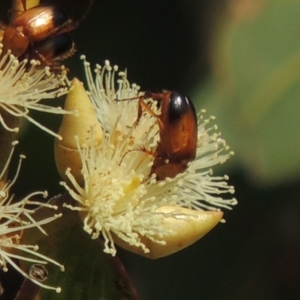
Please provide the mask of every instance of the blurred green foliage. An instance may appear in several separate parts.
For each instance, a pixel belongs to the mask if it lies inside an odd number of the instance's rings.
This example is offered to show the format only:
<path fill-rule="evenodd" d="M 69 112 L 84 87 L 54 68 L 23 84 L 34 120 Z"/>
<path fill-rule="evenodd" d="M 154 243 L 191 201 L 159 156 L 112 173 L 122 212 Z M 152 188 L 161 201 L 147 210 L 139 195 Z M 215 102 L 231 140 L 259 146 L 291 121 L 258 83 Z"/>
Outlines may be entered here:
<path fill-rule="evenodd" d="M 92 240 L 88 234 L 82 230 L 81 225 L 64 229 L 59 234 L 57 233 L 44 240 L 44 246 L 40 248 L 42 252 L 54 259 L 63 263 L 66 269 L 63 273 L 56 267 L 49 265 L 48 270 L 50 275 L 47 283 L 62 288 L 62 294 L 57 294 L 52 291 L 42 290 L 41 297 L 43 300 L 66 299 L 78 300 L 85 299 L 121 299 L 125 300 L 136 299 L 135 290 L 132 290 L 125 271 L 121 263 L 118 259 L 106 254 L 102 250 L 102 243 L 100 239 L 96 240 Z"/>
<path fill-rule="evenodd" d="M 291 181 L 300 177 L 300 140 L 299 136 L 300 122 L 299 114 L 300 110 L 300 41 L 299 37 L 300 19 L 300 2 L 283 0 L 261 1 L 248 1 L 255 9 L 238 14 L 243 8 L 241 3 L 235 3 L 237 11 L 233 12 L 230 19 L 224 18 L 221 23 L 217 25 L 218 30 L 212 39 L 211 48 L 212 75 L 205 86 L 195 90 L 195 99 L 202 99 L 202 104 L 210 113 L 217 115 L 217 121 L 229 144 L 236 153 L 235 163 L 242 166 L 253 182 L 260 185 L 274 185 Z"/>

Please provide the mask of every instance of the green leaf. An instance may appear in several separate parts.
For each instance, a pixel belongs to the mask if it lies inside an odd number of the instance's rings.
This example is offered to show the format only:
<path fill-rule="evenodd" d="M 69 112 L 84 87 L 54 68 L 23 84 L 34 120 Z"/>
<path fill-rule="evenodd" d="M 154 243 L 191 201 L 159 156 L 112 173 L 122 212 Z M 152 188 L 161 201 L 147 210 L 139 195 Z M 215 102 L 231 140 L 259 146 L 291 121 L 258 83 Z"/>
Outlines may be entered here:
<path fill-rule="evenodd" d="M 300 140 L 299 136 L 300 122 L 300 39 L 298 38 L 300 25 L 300 1 L 273 0 L 264 2 L 259 13 L 251 19 L 228 22 L 222 26 L 223 30 L 216 35 L 212 56 L 215 76 L 202 88 L 197 89 L 195 97 L 204 100 L 202 106 L 207 109 L 210 114 L 215 114 L 217 118 L 217 123 L 224 137 L 236 154 L 235 163 L 242 164 L 247 173 L 258 184 L 274 184 L 291 180 L 300 174 Z"/>
<path fill-rule="evenodd" d="M 41 300 L 64 299 L 80 300 L 85 299 L 113 299 L 117 300 L 134 299 L 138 299 L 137 294 L 128 277 L 123 266 L 119 260 L 103 252 L 100 239 L 95 240 L 91 240 L 90 236 L 79 226 L 74 226 L 63 230 L 43 240 L 46 244 L 40 247 L 40 252 L 47 255 L 65 265 L 65 271 L 61 272 L 57 267 L 48 265 L 49 277 L 47 284 L 62 287 L 62 292 L 58 296 L 55 292 L 47 290 L 42 290 L 41 295 Z"/>

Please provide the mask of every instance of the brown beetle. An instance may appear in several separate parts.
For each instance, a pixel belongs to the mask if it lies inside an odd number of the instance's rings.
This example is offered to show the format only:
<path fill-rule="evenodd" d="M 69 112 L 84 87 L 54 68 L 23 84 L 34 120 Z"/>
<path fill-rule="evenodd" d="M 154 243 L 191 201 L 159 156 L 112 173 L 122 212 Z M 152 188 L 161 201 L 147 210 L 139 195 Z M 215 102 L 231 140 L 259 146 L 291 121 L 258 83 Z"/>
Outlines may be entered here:
<path fill-rule="evenodd" d="M 71 19 L 69 17 L 65 10 L 59 6 L 49 5 L 39 5 L 23 11 L 13 18 L 10 25 L 0 25 L 0 30 L 2 30 L 2 42 L 4 51 L 10 49 L 14 55 L 21 59 L 34 59 L 39 60 L 45 65 L 52 66 L 54 61 L 59 61 L 70 56 L 75 52 L 73 40 L 67 32 L 71 31 L 78 27 L 80 22 L 81 22 L 90 8 L 93 0 L 88 0 L 89 2 L 88 7 L 80 19 L 75 22 Z"/>
<path fill-rule="evenodd" d="M 142 114 L 142 110 L 145 110 L 158 120 L 160 140 L 154 154 L 154 163 L 151 170 L 151 174 L 155 172 L 157 180 L 162 180 L 168 177 L 173 178 L 179 173 L 184 172 L 189 162 L 195 159 L 197 146 L 197 118 L 195 108 L 191 100 L 186 96 L 176 91 L 166 91 L 162 93 L 145 93 L 143 96 L 139 97 L 139 102 L 138 117 L 136 123 L 137 126 Z M 145 100 L 150 98 L 160 102 L 161 114 L 154 113 L 152 109 L 146 104 Z"/>

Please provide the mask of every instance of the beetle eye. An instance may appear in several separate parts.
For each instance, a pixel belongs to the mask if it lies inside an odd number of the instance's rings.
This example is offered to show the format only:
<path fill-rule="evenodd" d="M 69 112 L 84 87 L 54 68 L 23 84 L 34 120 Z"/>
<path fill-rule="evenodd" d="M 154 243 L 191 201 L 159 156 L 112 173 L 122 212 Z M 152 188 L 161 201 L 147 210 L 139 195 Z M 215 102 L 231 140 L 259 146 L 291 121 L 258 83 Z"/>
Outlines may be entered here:
<path fill-rule="evenodd" d="M 171 120 L 175 121 L 178 117 L 179 118 L 187 112 L 190 108 L 191 100 L 190 102 L 189 98 L 179 92 L 173 91 L 170 96 L 170 101 L 169 112 L 170 120 Z"/>

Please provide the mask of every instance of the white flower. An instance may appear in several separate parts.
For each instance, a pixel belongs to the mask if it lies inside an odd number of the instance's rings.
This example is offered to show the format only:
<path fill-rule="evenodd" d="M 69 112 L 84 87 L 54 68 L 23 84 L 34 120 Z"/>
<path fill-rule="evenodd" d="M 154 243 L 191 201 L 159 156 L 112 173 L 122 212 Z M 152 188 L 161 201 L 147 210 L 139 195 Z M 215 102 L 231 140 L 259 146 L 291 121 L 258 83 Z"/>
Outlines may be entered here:
<path fill-rule="evenodd" d="M 137 100 L 117 101 L 122 99 L 137 98 L 139 91 L 139 87 L 128 82 L 126 72 L 120 72 L 116 85 L 115 80 L 118 68 L 111 66 L 107 60 L 104 67 L 97 65 L 95 71 L 96 75 L 94 80 L 88 62 L 84 61 L 90 97 L 97 111 L 97 115 L 104 134 L 100 147 L 93 142 L 93 130 L 85 146 L 78 146 L 82 163 L 83 187 L 77 182 L 70 169 L 65 172 L 72 185 L 62 183 L 79 205 L 77 206 L 65 205 L 69 208 L 80 211 L 84 221 L 84 230 L 91 234 L 92 238 L 97 238 L 102 235 L 105 242 L 104 251 L 115 255 L 116 251 L 114 240 L 115 236 L 129 244 L 140 248 L 146 253 L 150 251 L 144 241 L 144 237 L 156 243 L 165 244 L 165 237 L 177 234 L 173 230 L 165 226 L 164 219 L 169 218 L 179 219 L 181 215 L 175 210 L 170 212 L 162 212 L 161 208 L 168 206 L 189 208 L 195 210 L 218 210 L 223 207 L 229 209 L 238 202 L 233 198 L 223 200 L 223 193 L 234 193 L 234 188 L 226 183 L 227 176 L 218 177 L 212 175 L 211 167 L 217 164 L 225 162 L 232 154 L 228 149 L 225 142 L 216 131 L 216 126 L 207 127 L 211 119 L 204 119 L 203 115 L 204 111 L 198 116 L 198 133 L 197 154 L 195 160 L 191 161 L 186 170 L 175 177 L 157 181 L 155 174 L 151 174 L 151 168 L 154 158 L 150 153 L 155 153 L 159 140 L 159 130 L 156 118 L 145 112 L 136 126 L 138 104 Z M 154 112 L 159 112 L 155 101 L 146 102 Z"/>
<path fill-rule="evenodd" d="M 61 214 L 56 215 L 36 222 L 33 216 L 35 211 L 36 210 L 28 208 L 28 205 L 42 206 L 51 208 L 52 209 L 57 209 L 57 207 L 48 204 L 30 200 L 38 195 L 47 196 L 47 192 L 34 192 L 17 202 L 13 201 L 13 196 L 9 196 L 9 190 L 16 180 L 20 171 L 21 161 L 25 156 L 20 156 L 20 159 L 17 171 L 12 181 L 5 183 L 0 190 L 0 266 L 4 271 L 8 271 L 7 263 L 9 264 L 24 276 L 36 284 L 44 288 L 56 290 L 54 291 L 59 292 L 62 290 L 58 287 L 53 287 L 42 283 L 25 272 L 19 266 L 13 259 L 16 259 L 37 264 L 43 264 L 52 263 L 60 267 L 63 272 L 64 266 L 53 260 L 37 252 L 39 246 L 22 244 L 22 237 L 24 230 L 36 227 L 43 233 L 47 235 L 41 226 L 55 220 L 61 216 Z M 8 168 L 16 142 L 14 142 L 12 150 L 5 166 L 0 175 L 0 180 L 2 179 Z"/>
<path fill-rule="evenodd" d="M 7 53 L 3 53 L 2 49 L 3 45 L 0 42 L 0 123 L 6 130 L 18 132 L 18 128 L 10 128 L 6 121 L 6 117 L 1 112 L 1 110 L 6 112 L 11 115 L 17 117 L 23 117 L 39 127 L 43 130 L 59 138 L 56 134 L 29 116 L 29 111 L 34 110 L 58 114 L 72 113 L 73 112 L 68 112 L 59 107 L 53 107 L 39 103 L 44 99 L 56 98 L 64 94 L 69 90 L 66 87 L 66 76 L 64 71 L 60 74 L 56 74 L 50 71 L 49 67 L 41 67 L 39 61 L 30 61 L 24 60 L 20 61 L 8 51 Z"/>

